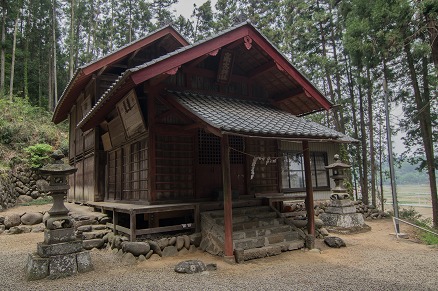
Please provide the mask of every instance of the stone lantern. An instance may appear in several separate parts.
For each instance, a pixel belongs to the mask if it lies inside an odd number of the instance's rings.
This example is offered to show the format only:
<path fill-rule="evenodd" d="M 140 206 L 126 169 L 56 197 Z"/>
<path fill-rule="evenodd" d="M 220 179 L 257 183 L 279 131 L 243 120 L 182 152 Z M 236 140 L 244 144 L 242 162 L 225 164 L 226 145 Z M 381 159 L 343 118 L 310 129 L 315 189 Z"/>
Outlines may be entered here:
<path fill-rule="evenodd" d="M 356 213 L 356 208 L 353 202 L 349 198 L 347 191 L 343 185 L 344 179 L 346 178 L 345 171 L 351 167 L 351 166 L 340 161 L 339 155 L 334 155 L 334 163 L 324 167 L 328 170 L 332 170 L 332 174 L 331 178 L 335 181 L 335 186 L 332 190 L 329 204 L 326 208 L 324 213 L 320 214 L 319 218 L 323 221 L 326 227 L 329 232 L 346 233 L 352 233 L 366 231 L 370 230 L 370 227 L 364 223 L 363 215 L 359 213 Z"/>
<path fill-rule="evenodd" d="M 82 244 L 82 240 L 76 238 L 72 220 L 68 215 L 69 211 L 64 204 L 64 199 L 70 187 L 67 179 L 68 175 L 75 173 L 77 169 L 62 162 L 63 154 L 59 151 L 55 151 L 51 156 L 54 162 L 45 166 L 40 169 L 40 173 L 50 177 L 50 181 L 48 185 L 44 187 L 43 191 L 50 191 L 49 195 L 53 196 L 53 207 L 48 211 L 49 217 L 45 222 L 44 242 L 38 243 L 36 253 L 29 254 L 26 269 L 26 276 L 28 280 L 35 280 L 42 279 L 46 277 L 52 279 L 69 276 L 81 272 L 86 272 L 93 269 L 89 252 L 83 250 Z"/>
<path fill-rule="evenodd" d="M 333 194 L 331 195 L 331 199 L 335 200 L 338 199 L 338 200 L 349 199 L 349 194 L 348 196 L 347 190 L 343 185 L 344 180 L 347 176 L 343 172 L 351 167 L 351 166 L 340 161 L 339 156 L 337 153 L 334 157 L 334 163 L 331 164 L 325 167 L 328 170 L 332 170 L 333 175 L 331 177 L 334 181 L 335 182 L 335 186 L 332 190 Z"/>

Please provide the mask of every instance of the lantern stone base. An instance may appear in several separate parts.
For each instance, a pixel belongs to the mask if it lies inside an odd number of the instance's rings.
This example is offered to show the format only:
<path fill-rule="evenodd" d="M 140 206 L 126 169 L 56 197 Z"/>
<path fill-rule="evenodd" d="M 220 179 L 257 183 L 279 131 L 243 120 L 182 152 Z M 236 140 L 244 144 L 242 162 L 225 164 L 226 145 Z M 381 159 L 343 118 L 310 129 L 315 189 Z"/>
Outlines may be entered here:
<path fill-rule="evenodd" d="M 78 273 L 87 272 L 93 270 L 90 253 L 83 250 L 82 241 L 74 238 L 74 228 L 65 228 L 67 229 L 45 230 L 44 237 L 44 242 L 38 243 L 36 253 L 29 254 L 26 267 L 26 277 L 28 281 L 46 278 L 53 279 L 70 276 Z"/>
<path fill-rule="evenodd" d="M 356 213 L 356 209 L 352 201 L 348 199 L 342 200 L 331 200 L 329 205 L 326 209 L 325 213 L 321 213 L 319 217 L 324 223 L 326 229 L 330 232 L 340 233 L 344 234 L 353 233 L 363 232 L 371 230 L 369 226 L 365 224 L 364 219 L 362 214 Z"/>

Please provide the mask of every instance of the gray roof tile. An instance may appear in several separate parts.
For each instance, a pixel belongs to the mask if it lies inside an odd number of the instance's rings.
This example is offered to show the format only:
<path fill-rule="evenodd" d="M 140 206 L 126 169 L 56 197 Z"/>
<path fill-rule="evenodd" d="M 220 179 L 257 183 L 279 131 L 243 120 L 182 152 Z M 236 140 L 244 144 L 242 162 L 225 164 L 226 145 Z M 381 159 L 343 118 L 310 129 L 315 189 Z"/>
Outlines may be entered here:
<path fill-rule="evenodd" d="M 191 92 L 182 92 L 168 91 L 179 103 L 205 121 L 220 130 L 238 134 L 271 135 L 286 138 L 311 138 L 336 140 L 342 142 L 354 142 L 355 140 L 341 133 L 314 122 L 305 119 L 280 110 L 268 103 L 214 96 L 204 95 Z"/>

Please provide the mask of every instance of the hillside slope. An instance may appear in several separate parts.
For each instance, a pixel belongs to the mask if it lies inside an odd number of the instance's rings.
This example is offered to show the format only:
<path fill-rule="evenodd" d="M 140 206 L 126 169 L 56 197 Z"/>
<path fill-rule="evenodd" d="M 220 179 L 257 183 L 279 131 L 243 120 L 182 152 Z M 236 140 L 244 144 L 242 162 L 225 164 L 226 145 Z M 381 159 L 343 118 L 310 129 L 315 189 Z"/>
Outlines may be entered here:
<path fill-rule="evenodd" d="M 23 163 L 26 157 L 25 148 L 36 144 L 49 144 L 55 149 L 60 149 L 64 151 L 68 148 L 68 127 L 66 123 L 55 125 L 51 122 L 52 113 L 45 110 L 39 107 L 33 106 L 21 98 L 17 98 L 12 102 L 4 99 L 0 99 L 0 169 L 7 169 L 14 165 Z"/>

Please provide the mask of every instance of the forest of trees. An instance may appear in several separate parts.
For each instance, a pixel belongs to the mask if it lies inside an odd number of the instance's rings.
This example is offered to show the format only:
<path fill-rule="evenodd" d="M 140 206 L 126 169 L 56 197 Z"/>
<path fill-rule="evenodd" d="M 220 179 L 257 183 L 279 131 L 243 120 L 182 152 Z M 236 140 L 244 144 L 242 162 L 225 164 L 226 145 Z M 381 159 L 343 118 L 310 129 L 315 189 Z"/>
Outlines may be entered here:
<path fill-rule="evenodd" d="M 384 101 L 385 91 L 392 104 L 400 104 L 405 114 L 391 117 L 399 122 L 395 128 L 407 132 L 404 141 L 407 150 L 402 157 L 418 165 L 430 183 L 434 213 L 434 225 L 438 224 L 438 207 L 435 170 L 438 164 L 435 156 L 438 149 L 437 113 L 438 53 L 438 1 L 434 0 L 243 0 L 218 0 L 212 8 L 211 0 L 194 7 L 190 18 L 185 18 L 171 8 L 179 0 L 1 0 L 0 95 L 4 98 L 26 98 L 30 103 L 52 110 L 75 69 L 151 32 L 164 25 L 171 24 L 191 41 L 195 42 L 248 19 L 306 75 L 316 84 L 337 107 L 327 114 L 318 116 L 318 121 L 354 137 L 360 141 L 360 146 L 348 148 L 355 174 L 364 193 L 363 202 L 376 205 L 381 190 L 382 169 L 387 159 L 387 146 Z"/>

